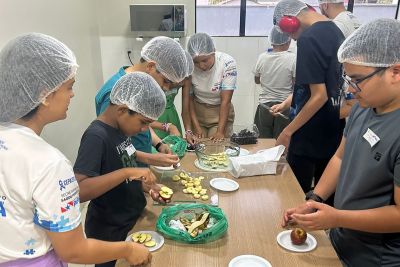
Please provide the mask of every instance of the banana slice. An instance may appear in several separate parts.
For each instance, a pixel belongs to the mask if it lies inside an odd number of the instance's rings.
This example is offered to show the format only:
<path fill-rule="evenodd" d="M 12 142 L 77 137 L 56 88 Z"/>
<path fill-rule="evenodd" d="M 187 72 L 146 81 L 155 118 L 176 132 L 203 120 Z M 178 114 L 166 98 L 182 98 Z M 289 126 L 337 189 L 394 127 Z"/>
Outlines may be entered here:
<path fill-rule="evenodd" d="M 150 241 L 144 243 L 145 246 L 148 247 L 153 247 L 157 244 L 156 243 L 154 240 L 150 240 Z"/>
<path fill-rule="evenodd" d="M 151 240 L 152 238 L 153 237 L 149 234 L 146 234 L 146 237 L 145 242 L 147 242 Z"/>

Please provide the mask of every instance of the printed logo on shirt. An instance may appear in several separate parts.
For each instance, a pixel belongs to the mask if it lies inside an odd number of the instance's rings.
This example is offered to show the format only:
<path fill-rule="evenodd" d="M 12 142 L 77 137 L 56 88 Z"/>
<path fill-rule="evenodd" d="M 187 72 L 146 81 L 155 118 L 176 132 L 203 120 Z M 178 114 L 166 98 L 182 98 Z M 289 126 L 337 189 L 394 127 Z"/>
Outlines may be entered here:
<path fill-rule="evenodd" d="M 374 156 L 374 158 L 376 161 L 380 161 L 380 160 L 382 156 L 383 155 L 379 152 L 376 152 Z"/>
<path fill-rule="evenodd" d="M 65 192 L 61 194 L 61 202 L 69 201 L 69 200 L 73 198 L 78 194 L 79 194 L 79 186 L 77 186 L 71 190 Z"/>
<path fill-rule="evenodd" d="M 5 207 L 5 201 L 7 200 L 6 196 L 0 196 L 0 217 L 7 217 L 7 215 Z"/>
<path fill-rule="evenodd" d="M 60 187 L 59 190 L 61 191 L 65 190 L 68 185 L 74 182 L 76 182 L 76 180 L 75 176 L 73 176 L 64 180 L 59 180 L 59 182 L 58 182 Z"/>
<path fill-rule="evenodd" d="M 118 154 L 120 155 L 124 153 L 127 147 L 130 147 L 128 146 L 132 145 L 130 138 L 127 138 L 127 139 L 118 145 L 116 147 Z"/>
<path fill-rule="evenodd" d="M 0 140 L 0 150 L 8 150 L 8 147 L 6 146 L 4 141 L 2 140 Z"/>
<path fill-rule="evenodd" d="M 25 255 L 34 255 L 36 251 L 33 249 L 27 249 L 22 253 Z"/>
<path fill-rule="evenodd" d="M 128 152 L 130 147 L 134 147 L 133 146 L 130 138 L 127 138 L 127 139 L 118 145 L 116 147 L 117 152 L 120 157 L 122 164 L 124 168 L 129 167 L 137 167 L 137 164 L 135 160 L 134 161 L 134 156 L 132 153 L 130 156 Z M 127 182 L 129 181 L 127 180 L 126 180 Z"/>
<path fill-rule="evenodd" d="M 212 92 L 220 91 L 219 90 L 221 86 L 221 83 L 220 82 L 216 82 L 216 84 L 215 82 L 211 89 Z"/>
<path fill-rule="evenodd" d="M 54 215 L 55 219 L 53 220 L 44 220 L 40 219 L 38 213 L 37 209 L 35 209 L 33 221 L 34 221 L 34 223 L 40 226 L 49 231 L 54 232 L 64 232 L 72 229 L 76 227 L 75 225 L 71 224 L 70 225 L 70 220 L 67 216 L 67 218 L 63 215 L 62 214 L 58 221 L 57 220 L 58 215 Z M 79 207 L 77 204 L 76 207 L 77 205 L 79 209 Z"/>
<path fill-rule="evenodd" d="M 79 200 L 80 202 L 79 196 L 77 197 L 73 200 L 66 203 L 67 204 L 59 209 L 61 209 L 61 213 L 64 213 L 68 211 L 72 208 L 78 205 L 79 205 Z"/>
<path fill-rule="evenodd" d="M 331 97 L 332 106 L 335 107 L 341 106 L 340 105 L 340 97 Z"/>
<path fill-rule="evenodd" d="M 34 246 L 37 241 L 35 239 L 31 238 L 24 243 L 26 246 L 27 247 L 23 252 L 24 255 L 34 255 L 36 251 L 35 251 L 33 247 L 34 247 Z"/>

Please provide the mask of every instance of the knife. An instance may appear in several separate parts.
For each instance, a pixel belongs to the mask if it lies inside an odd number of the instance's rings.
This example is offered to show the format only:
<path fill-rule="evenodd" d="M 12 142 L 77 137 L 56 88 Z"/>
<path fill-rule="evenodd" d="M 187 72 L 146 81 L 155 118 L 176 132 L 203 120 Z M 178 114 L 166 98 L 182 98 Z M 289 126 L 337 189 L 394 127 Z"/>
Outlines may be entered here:
<path fill-rule="evenodd" d="M 285 115 L 280 112 L 276 112 L 276 113 L 272 111 L 270 107 L 262 103 L 260 103 L 261 106 L 265 108 L 272 113 L 276 114 L 281 117 L 285 119 L 289 120 L 289 117 Z"/>

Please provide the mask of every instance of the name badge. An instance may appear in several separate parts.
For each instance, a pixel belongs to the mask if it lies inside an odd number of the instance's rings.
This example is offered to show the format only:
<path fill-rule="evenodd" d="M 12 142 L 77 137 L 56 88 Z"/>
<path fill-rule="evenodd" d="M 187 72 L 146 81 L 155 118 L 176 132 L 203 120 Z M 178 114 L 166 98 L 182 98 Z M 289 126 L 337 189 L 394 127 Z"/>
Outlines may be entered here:
<path fill-rule="evenodd" d="M 363 136 L 363 137 L 370 145 L 372 147 L 380 141 L 380 139 L 372 130 L 368 128 L 366 132 Z"/>
<path fill-rule="evenodd" d="M 129 157 L 135 153 L 136 151 L 135 147 L 131 144 L 129 146 L 125 148 L 126 151 Z"/>

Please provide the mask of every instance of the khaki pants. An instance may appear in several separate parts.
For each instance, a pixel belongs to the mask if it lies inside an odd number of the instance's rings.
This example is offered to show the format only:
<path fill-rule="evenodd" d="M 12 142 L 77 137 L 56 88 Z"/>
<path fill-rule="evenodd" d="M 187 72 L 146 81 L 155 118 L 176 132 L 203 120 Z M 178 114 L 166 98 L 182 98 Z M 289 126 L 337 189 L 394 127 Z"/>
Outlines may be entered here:
<path fill-rule="evenodd" d="M 200 103 L 195 100 L 194 103 L 194 109 L 195 113 L 203 132 L 204 137 L 209 137 L 216 133 L 218 126 L 219 117 L 220 111 L 220 105 L 212 105 L 208 104 Z M 227 122 L 225 128 L 225 136 L 226 138 L 230 137 L 233 131 L 233 124 L 235 116 L 234 107 L 232 103 L 230 105 L 230 109 Z"/>

